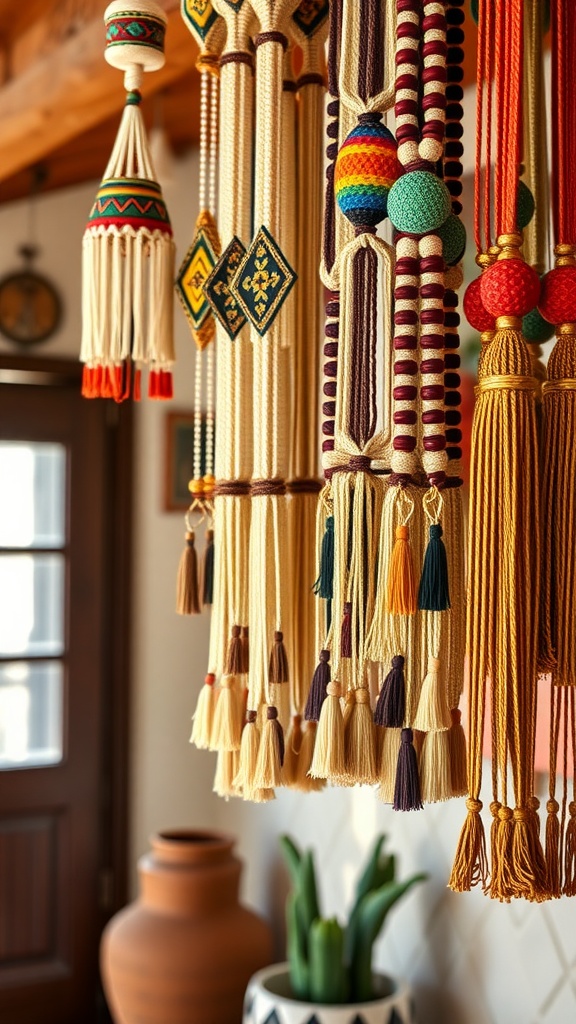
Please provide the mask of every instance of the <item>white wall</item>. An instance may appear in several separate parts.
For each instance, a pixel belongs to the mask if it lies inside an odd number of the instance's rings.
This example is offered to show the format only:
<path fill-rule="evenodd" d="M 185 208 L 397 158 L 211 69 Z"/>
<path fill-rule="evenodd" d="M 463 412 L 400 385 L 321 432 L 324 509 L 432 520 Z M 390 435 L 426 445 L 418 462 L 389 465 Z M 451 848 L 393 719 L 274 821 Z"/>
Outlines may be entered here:
<path fill-rule="evenodd" d="M 425 868 L 431 879 L 392 914 L 390 927 L 377 949 L 378 966 L 407 976 L 415 983 L 421 1024 L 569 1024 L 576 1019 L 576 933 L 573 904 L 567 899 L 543 906 L 494 904 L 477 892 L 459 897 L 445 888 L 464 811 L 463 800 L 431 807 L 418 814 L 400 815 L 379 804 L 371 790 L 331 790 L 305 797 L 284 791 L 273 804 L 255 806 L 217 801 L 210 792 L 215 756 L 195 751 L 188 743 L 190 717 L 206 663 L 207 619 L 179 619 L 173 612 L 175 570 L 182 546 L 182 517 L 162 512 L 164 405 L 143 401 L 136 411 L 136 477 L 135 481 L 132 766 L 131 860 L 146 849 L 148 833 L 165 826 L 210 824 L 236 833 L 246 862 L 245 891 L 250 902 L 273 915 L 280 943 L 285 881 L 278 859 L 277 837 L 284 830 L 316 848 L 327 912 L 341 913 L 351 893 L 354 874 L 376 831 L 385 831 L 400 857 L 402 874 Z M 38 235 L 44 251 L 38 267 L 51 274 L 65 296 L 68 315 L 58 336 L 42 348 L 42 354 L 76 357 L 80 339 L 80 239 L 96 185 L 47 196 L 38 203 Z M 178 166 L 175 185 L 167 191 L 181 257 L 191 237 L 195 199 L 195 160 L 190 157 Z M 14 248 L 25 237 L 25 203 L 0 208 L 0 275 L 16 263 Z M 192 401 L 192 344 L 182 316 L 177 310 L 176 405 L 187 407 Z M 13 346 L 0 341 L 0 348 L 14 352 Z"/>

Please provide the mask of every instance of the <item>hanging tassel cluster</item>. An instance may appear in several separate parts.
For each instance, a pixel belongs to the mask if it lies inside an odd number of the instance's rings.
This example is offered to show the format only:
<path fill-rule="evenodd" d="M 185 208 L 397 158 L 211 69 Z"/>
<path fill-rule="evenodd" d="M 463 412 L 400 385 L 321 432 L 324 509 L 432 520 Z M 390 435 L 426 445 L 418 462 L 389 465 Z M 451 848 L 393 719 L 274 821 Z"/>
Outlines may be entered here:
<path fill-rule="evenodd" d="M 148 369 L 148 397 L 155 399 L 172 398 L 172 366 L 174 359 L 172 286 L 174 274 L 174 246 L 169 217 L 154 171 L 140 107 L 143 73 L 163 67 L 166 14 L 156 0 L 140 0 L 128 10 L 122 0 L 114 0 L 105 11 L 106 43 L 105 58 L 113 67 L 124 71 L 126 103 L 116 141 L 84 233 L 82 261 L 82 335 L 80 359 L 83 363 L 82 394 L 88 398 L 110 397 L 119 402 L 131 397 L 141 398 L 141 369 Z"/>
<path fill-rule="evenodd" d="M 470 588 L 466 637 L 470 652 L 470 739 L 468 815 L 461 835 L 449 885 L 460 892 L 479 884 L 493 897 L 505 902 L 517 896 L 534 902 L 574 893 L 574 803 L 570 801 L 568 774 L 573 774 L 576 730 L 573 693 L 576 677 L 571 670 L 574 597 L 572 570 L 576 540 L 567 497 L 573 485 L 573 414 L 575 330 L 576 224 L 571 194 L 576 156 L 576 125 L 573 118 L 571 67 L 576 56 L 576 10 L 565 0 L 550 3 L 552 66 L 552 197 L 556 266 L 546 274 L 548 199 L 543 52 L 546 17 L 545 2 L 512 0 L 508 3 L 479 3 L 478 108 L 475 233 L 481 277 L 467 288 L 464 306 L 470 323 L 482 332 L 478 395 L 473 426 L 469 553 Z M 534 785 L 534 760 L 539 672 L 550 673 L 550 775 L 545 827 L 541 835 Z M 488 693 L 491 711 L 493 799 L 489 851 L 481 815 L 482 745 Z M 549 337 L 553 324 L 558 338 L 545 370 L 539 345 Z M 556 800 L 557 773 L 562 765 L 562 802 Z M 499 139 L 492 176 L 492 137 Z M 507 52 L 506 70 L 496 54 Z"/>

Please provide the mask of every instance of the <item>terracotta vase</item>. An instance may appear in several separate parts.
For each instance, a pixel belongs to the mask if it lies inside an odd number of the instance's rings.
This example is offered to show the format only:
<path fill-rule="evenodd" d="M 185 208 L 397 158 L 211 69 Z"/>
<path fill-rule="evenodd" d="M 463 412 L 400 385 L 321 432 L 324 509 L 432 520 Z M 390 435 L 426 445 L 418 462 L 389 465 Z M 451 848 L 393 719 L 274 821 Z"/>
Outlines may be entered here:
<path fill-rule="evenodd" d="M 243 995 L 252 973 L 272 961 L 272 941 L 269 925 L 239 903 L 239 886 L 242 864 L 233 854 L 233 839 L 222 834 L 181 830 L 161 833 L 151 838 L 152 851 L 141 858 L 138 865 L 141 890 L 138 900 L 115 916 L 106 927 L 101 943 L 101 969 L 106 996 L 116 1024 L 238 1024 L 242 1019 Z"/>

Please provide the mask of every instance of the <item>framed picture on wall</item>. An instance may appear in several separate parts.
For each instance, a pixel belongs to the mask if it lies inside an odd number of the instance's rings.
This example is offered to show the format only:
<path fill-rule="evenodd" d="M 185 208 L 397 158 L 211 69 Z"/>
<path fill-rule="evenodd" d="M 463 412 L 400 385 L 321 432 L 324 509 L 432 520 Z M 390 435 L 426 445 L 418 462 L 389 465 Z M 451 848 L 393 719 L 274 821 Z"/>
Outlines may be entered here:
<path fill-rule="evenodd" d="M 192 502 L 188 486 L 193 474 L 194 414 L 189 411 L 172 411 L 166 414 L 165 427 L 165 474 L 164 505 L 165 511 L 186 511 Z M 206 444 L 206 420 L 203 415 L 201 438 L 201 475 L 205 474 Z"/>

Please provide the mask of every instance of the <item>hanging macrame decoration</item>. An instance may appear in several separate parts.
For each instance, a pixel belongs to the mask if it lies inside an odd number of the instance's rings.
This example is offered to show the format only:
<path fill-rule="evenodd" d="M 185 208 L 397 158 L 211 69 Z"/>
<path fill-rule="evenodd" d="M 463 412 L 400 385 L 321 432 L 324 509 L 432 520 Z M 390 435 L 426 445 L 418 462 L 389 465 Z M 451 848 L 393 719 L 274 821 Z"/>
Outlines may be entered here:
<path fill-rule="evenodd" d="M 576 623 L 576 576 L 575 572 L 576 526 L 572 500 L 576 467 L 576 212 L 573 200 L 576 183 L 576 124 L 573 107 L 573 63 L 576 58 L 576 8 L 567 0 L 555 0 L 551 5 L 552 56 L 552 109 L 554 113 L 552 140 L 553 219 L 555 246 L 555 266 L 543 278 L 538 308 L 547 323 L 555 326 L 557 340 L 549 358 L 543 390 L 542 480 L 543 484 L 542 515 L 546 528 L 543 532 L 540 668 L 551 674 L 550 707 L 550 792 L 547 807 L 545 854 L 549 895 L 576 895 L 576 703 L 574 697 L 576 682 L 576 657 L 573 640 Z M 561 805 L 556 801 L 556 774 L 562 773 Z M 569 793 L 568 775 L 573 776 Z"/>
<path fill-rule="evenodd" d="M 473 429 L 469 536 L 467 645 L 470 659 L 470 739 L 468 815 L 461 836 L 449 885 L 460 892 L 480 883 L 493 898 L 507 901 L 516 896 L 539 902 L 549 895 L 534 789 L 534 745 L 535 741 L 540 547 L 538 444 L 536 402 L 537 382 L 522 329 L 522 318 L 536 306 L 540 288 L 538 274 L 523 260 L 518 222 L 518 179 L 522 128 L 521 103 L 524 28 L 522 0 L 479 4 L 478 123 L 476 182 L 476 243 L 483 272 L 467 304 L 476 326 L 487 333 L 479 363 L 479 382 Z M 491 709 L 493 803 L 489 858 L 482 824 L 480 792 L 487 690 Z M 492 155 L 492 136 L 499 141 Z M 491 175 L 492 158 L 495 165 L 494 181 Z M 495 55 L 506 53 L 504 62 Z"/>
<path fill-rule="evenodd" d="M 173 306 L 174 248 L 171 227 L 161 190 L 155 178 L 140 108 L 143 73 L 163 67 L 166 12 L 153 0 L 140 0 L 136 6 L 114 0 L 105 11 L 106 41 L 105 60 L 125 73 L 126 104 L 114 148 L 83 235 L 82 335 L 81 359 L 84 364 L 82 390 L 84 397 L 111 397 L 120 402 L 130 396 L 141 397 L 141 370 L 148 367 L 148 396 L 164 400 L 172 397 L 173 331 Z"/>
<path fill-rule="evenodd" d="M 191 504 L 186 516 L 185 546 L 178 566 L 176 608 L 179 614 L 197 614 L 212 604 L 214 563 L 213 494 L 214 488 L 215 322 L 213 313 L 204 291 L 204 286 L 220 255 L 220 242 L 216 225 L 216 208 L 218 141 L 219 56 L 224 33 L 224 23 L 210 3 L 194 5 L 182 0 L 182 18 L 201 48 L 196 67 L 200 74 L 200 133 L 198 185 L 199 209 L 192 243 L 183 260 L 176 281 L 176 290 L 188 322 L 196 346 L 194 383 L 193 474 L 190 482 Z M 195 542 L 196 532 L 201 523 L 205 528 L 205 549 L 203 563 L 199 568 Z"/>

